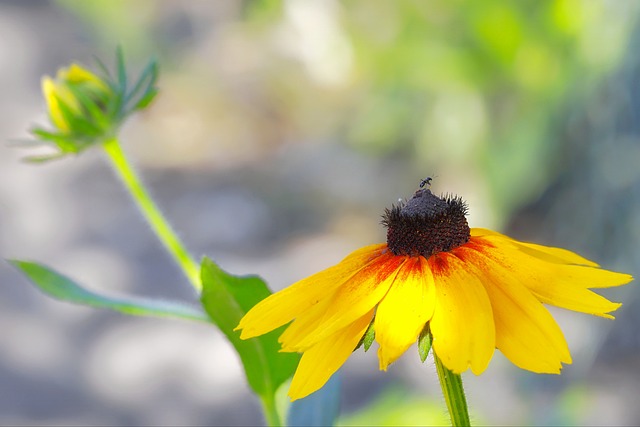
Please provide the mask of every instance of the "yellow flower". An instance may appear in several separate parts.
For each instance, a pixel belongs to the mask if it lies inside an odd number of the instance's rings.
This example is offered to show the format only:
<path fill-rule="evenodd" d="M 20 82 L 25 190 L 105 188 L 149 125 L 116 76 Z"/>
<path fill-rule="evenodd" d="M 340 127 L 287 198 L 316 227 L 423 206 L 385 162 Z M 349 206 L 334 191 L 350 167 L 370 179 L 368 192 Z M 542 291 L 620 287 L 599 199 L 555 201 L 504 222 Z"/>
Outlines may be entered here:
<path fill-rule="evenodd" d="M 62 104 L 66 107 L 73 116 L 80 116 L 84 114 L 82 103 L 73 92 L 71 87 L 75 88 L 91 99 L 96 100 L 104 99 L 112 93 L 108 85 L 96 75 L 76 64 L 72 64 L 69 68 L 64 68 L 59 70 L 55 80 L 46 75 L 42 80 L 42 89 L 47 105 L 51 121 L 57 129 L 64 133 L 70 133 L 72 130 L 67 116 L 63 110 Z"/>
<path fill-rule="evenodd" d="M 518 367 L 538 373 L 560 373 L 563 363 L 568 364 L 572 361 L 563 333 L 543 303 L 575 311 L 611 318 L 610 313 L 620 306 L 589 290 L 622 285 L 633 280 L 630 275 L 600 269 L 597 264 L 567 250 L 516 241 L 504 235 L 484 229 L 467 227 L 466 206 L 460 198 L 436 197 L 427 189 L 420 189 L 407 202 L 386 211 L 383 222 L 388 228 L 387 243 L 368 246 L 355 251 L 338 264 L 300 281 L 260 302 L 244 316 L 236 329 L 242 329 L 241 338 L 246 339 L 264 334 L 294 320 L 279 339 L 283 351 L 303 353 L 289 391 L 292 400 L 302 398 L 321 388 L 350 356 L 373 321 L 380 369 L 385 370 L 415 342 L 426 326 L 433 336 L 433 350 L 449 370 L 459 374 L 469 368 L 477 375 L 486 369 L 496 348 Z"/>

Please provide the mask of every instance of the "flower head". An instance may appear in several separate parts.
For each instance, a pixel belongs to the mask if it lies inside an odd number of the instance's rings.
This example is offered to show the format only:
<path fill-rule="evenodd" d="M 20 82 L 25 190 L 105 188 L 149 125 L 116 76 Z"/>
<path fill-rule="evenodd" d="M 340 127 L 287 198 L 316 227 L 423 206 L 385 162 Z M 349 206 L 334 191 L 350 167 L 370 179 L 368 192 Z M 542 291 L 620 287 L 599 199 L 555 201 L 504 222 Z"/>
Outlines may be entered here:
<path fill-rule="evenodd" d="M 54 145 L 58 152 L 50 156 L 28 158 L 33 161 L 42 161 L 63 156 L 69 153 L 77 153 L 93 145 L 113 138 L 124 120 L 134 111 L 146 107 L 156 95 L 157 64 L 153 61 L 149 63 L 137 81 L 129 88 L 122 53 L 118 49 L 117 56 L 117 77 L 113 79 L 102 65 L 104 75 L 99 75 L 75 63 L 60 69 L 57 73 L 55 79 L 48 76 L 42 78 L 42 89 L 53 131 L 40 128 L 33 129 L 32 133 L 42 142 Z"/>
<path fill-rule="evenodd" d="M 338 264 L 298 282 L 258 303 L 240 322 L 241 338 L 246 339 L 266 333 L 293 320 L 279 339 L 283 351 L 303 353 L 289 392 L 291 399 L 299 399 L 319 389 L 336 372 L 358 345 L 370 325 L 374 328 L 380 369 L 385 370 L 413 344 L 426 329 L 431 333 L 434 352 L 449 370 L 460 373 L 469 369 L 478 375 L 487 368 L 496 347 L 518 367 L 537 373 L 560 373 L 563 363 L 571 364 L 571 356 L 562 332 L 544 304 L 609 318 L 620 305 L 607 300 L 589 289 L 623 285 L 633 280 L 630 275 L 600 269 L 597 264 L 567 250 L 521 242 L 489 230 L 469 227 L 466 220 L 467 207 L 459 197 L 436 197 L 429 189 L 420 189 L 407 202 L 386 211 L 382 221 L 387 227 L 387 243 L 368 246 L 355 251 Z"/>

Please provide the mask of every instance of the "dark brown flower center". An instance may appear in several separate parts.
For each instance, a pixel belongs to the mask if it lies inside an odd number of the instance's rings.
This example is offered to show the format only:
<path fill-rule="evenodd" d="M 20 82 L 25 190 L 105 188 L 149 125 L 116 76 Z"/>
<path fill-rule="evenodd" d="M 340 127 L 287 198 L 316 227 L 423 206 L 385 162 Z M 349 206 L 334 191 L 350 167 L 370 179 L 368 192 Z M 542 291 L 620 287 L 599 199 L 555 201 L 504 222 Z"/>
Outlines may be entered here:
<path fill-rule="evenodd" d="M 470 229 L 466 220 L 467 206 L 461 198 L 448 196 L 438 197 L 431 193 L 430 189 L 420 189 L 406 202 L 385 210 L 382 223 L 387 227 L 387 245 L 394 255 L 404 255 L 429 257 L 434 254 L 451 250 L 469 241 L 470 235 Z"/>

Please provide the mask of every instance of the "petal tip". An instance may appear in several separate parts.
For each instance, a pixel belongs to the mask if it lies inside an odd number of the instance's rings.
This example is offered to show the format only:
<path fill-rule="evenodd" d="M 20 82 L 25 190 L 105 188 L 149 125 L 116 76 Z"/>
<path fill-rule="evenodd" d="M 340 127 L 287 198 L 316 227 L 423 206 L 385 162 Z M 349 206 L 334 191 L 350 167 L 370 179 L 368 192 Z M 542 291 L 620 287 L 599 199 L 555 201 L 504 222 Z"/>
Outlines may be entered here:
<path fill-rule="evenodd" d="M 41 80 L 41 85 L 43 92 L 46 96 L 48 96 L 53 92 L 55 85 L 51 77 L 44 75 Z"/>
<path fill-rule="evenodd" d="M 390 363 L 385 359 L 387 358 L 382 358 L 380 355 L 379 364 L 379 370 L 382 371 L 386 372 Z"/>
<path fill-rule="evenodd" d="M 239 325 L 233 330 L 236 331 L 240 331 L 240 339 L 245 340 L 253 338 L 257 336 L 259 334 L 257 334 L 249 328 Z"/>
<path fill-rule="evenodd" d="M 624 278 L 623 279 L 623 283 L 621 284 L 626 284 L 631 282 L 631 281 L 635 280 L 633 276 L 629 274 L 623 274 Z"/>

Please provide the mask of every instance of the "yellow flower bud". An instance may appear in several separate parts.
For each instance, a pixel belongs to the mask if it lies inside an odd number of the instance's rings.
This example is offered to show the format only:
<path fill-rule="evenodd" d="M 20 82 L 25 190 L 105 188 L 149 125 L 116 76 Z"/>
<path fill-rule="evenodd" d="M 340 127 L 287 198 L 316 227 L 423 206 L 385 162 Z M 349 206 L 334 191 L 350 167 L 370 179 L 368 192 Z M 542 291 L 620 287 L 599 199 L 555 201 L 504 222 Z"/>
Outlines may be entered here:
<path fill-rule="evenodd" d="M 137 79 L 132 81 L 127 78 L 127 72 L 122 52 L 119 48 L 116 52 L 116 69 L 112 76 L 104 65 L 100 63 L 103 74 L 96 74 L 74 63 L 57 71 L 55 78 L 45 75 L 42 79 L 42 90 L 46 102 L 48 113 L 53 129 L 35 127 L 31 131 L 39 142 L 57 149 L 53 154 L 28 157 L 28 161 L 43 162 L 62 157 L 68 154 L 77 154 L 94 145 L 103 143 L 115 137 L 122 123 L 134 112 L 146 108 L 154 98 L 158 91 L 155 85 L 158 75 L 158 67 L 155 61 L 150 61 Z"/>
<path fill-rule="evenodd" d="M 73 116 L 80 118 L 84 116 L 89 120 L 90 117 L 83 107 L 83 103 L 76 96 L 72 88 L 98 104 L 112 94 L 110 87 L 96 75 L 76 64 L 59 70 L 55 80 L 46 75 L 42 80 L 42 88 L 51 121 L 56 128 L 63 133 L 73 133 L 68 112 Z M 66 106 L 68 113 L 64 112 Z"/>

